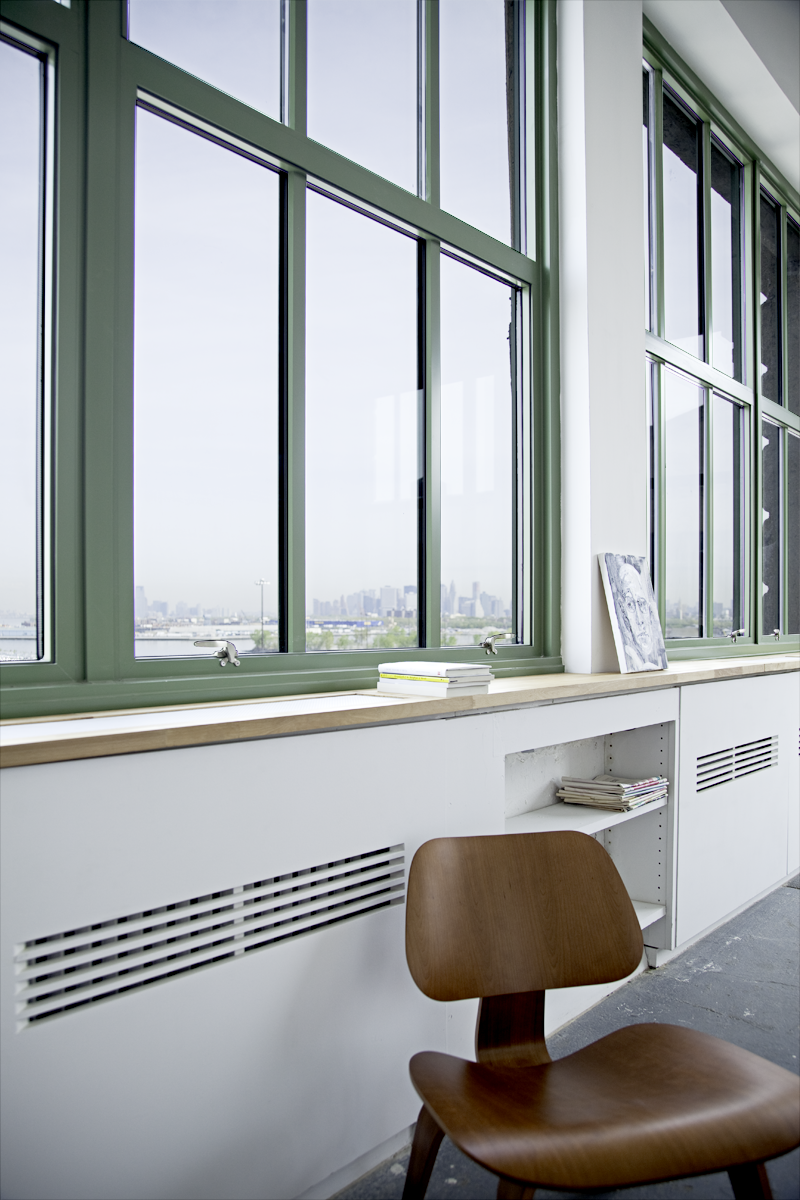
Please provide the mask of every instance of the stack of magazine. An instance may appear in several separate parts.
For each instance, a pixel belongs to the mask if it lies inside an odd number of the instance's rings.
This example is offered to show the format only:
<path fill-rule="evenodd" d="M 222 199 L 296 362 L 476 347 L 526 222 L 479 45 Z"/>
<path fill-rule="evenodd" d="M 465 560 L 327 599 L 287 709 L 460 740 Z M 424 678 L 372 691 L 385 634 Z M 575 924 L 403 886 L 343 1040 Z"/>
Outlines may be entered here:
<path fill-rule="evenodd" d="M 558 798 L 568 803 L 582 804 L 618 812 L 625 812 L 656 800 L 665 799 L 668 793 L 668 781 L 666 777 L 633 778 L 600 774 L 592 779 L 564 776 L 556 794 Z"/>
<path fill-rule="evenodd" d="M 488 665 L 467 663 L 455 663 L 418 661 L 387 663 L 379 665 L 378 689 L 381 693 L 424 696 L 432 698 L 444 698 L 462 695 L 485 694 L 494 677 Z"/>

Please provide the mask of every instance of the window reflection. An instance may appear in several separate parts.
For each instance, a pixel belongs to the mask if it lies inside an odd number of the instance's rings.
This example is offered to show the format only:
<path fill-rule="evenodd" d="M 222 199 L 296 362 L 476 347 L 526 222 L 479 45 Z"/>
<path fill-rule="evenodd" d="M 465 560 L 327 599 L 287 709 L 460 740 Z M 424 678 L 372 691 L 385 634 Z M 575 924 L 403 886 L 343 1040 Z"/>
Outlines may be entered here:
<path fill-rule="evenodd" d="M 687 378 L 667 369 L 664 373 L 666 417 L 665 427 L 666 521 L 666 605 L 665 638 L 691 638 L 703 636 L 702 561 L 703 455 L 703 390 Z"/>
<path fill-rule="evenodd" d="M 741 600 L 742 578 L 742 450 L 742 409 L 721 395 L 713 394 L 712 399 L 712 459 L 711 480 L 713 508 L 713 578 L 712 582 L 713 636 L 720 636 L 742 626 L 743 618 Z"/>
<path fill-rule="evenodd" d="M 761 327 L 761 389 L 763 395 L 777 403 L 781 403 L 780 324 L 780 265 L 779 208 L 762 192 L 760 199 L 761 232 L 760 237 L 761 259 L 760 289 Z"/>
<path fill-rule="evenodd" d="M 462 618 L 473 619 L 476 630 L 485 626 L 511 631 L 513 607 L 513 419 L 512 358 L 515 290 L 447 256 L 441 256 L 441 437 L 442 457 L 441 528 L 442 632 L 445 645 L 451 629 L 466 628 Z"/>
<path fill-rule="evenodd" d="M 514 56 L 513 36 L 506 22 L 506 6 L 502 0 L 439 0 L 440 91 L 440 137 L 441 207 L 506 244 L 511 240 L 511 188 L 509 174 L 509 117 Z"/>
<path fill-rule="evenodd" d="M 422 400 L 417 388 L 417 242 L 314 191 L 307 193 L 306 477 L 307 649 L 314 650 L 416 646 L 418 623 L 418 412 Z"/>
<path fill-rule="evenodd" d="M 137 112 L 134 382 L 134 489 L 135 651 L 138 658 L 210 654 L 192 644 L 200 636 L 231 636 L 240 652 L 277 649 L 278 423 L 279 176 L 275 173 L 139 108 Z M 261 629 L 259 579 L 263 578 L 266 625 Z"/>
<path fill-rule="evenodd" d="M 800 634 L 800 437 L 789 430 L 787 434 L 787 502 L 786 507 L 787 533 L 786 565 L 787 591 L 785 634 Z"/>
<path fill-rule="evenodd" d="M 742 380 L 741 327 L 741 295 L 740 166 L 712 142 L 711 153 L 711 202 L 712 314 L 711 347 L 713 365 L 726 374 Z"/>
<path fill-rule="evenodd" d="M 129 0 L 128 35 L 130 40 L 274 119 L 280 119 L 281 0 Z"/>
<path fill-rule="evenodd" d="M 780 593 L 781 571 L 781 519 L 780 510 L 781 488 L 781 463 L 780 442 L 781 432 L 777 426 L 765 421 L 762 425 L 762 621 L 763 634 L 769 635 L 781 627 L 781 598 Z"/>
<path fill-rule="evenodd" d="M 40 316 L 41 169 L 40 165 L 42 64 L 38 58 L 0 40 L 0 179 L 0 229 L 0 421 L 3 455 L 0 477 L 0 539 L 4 564 L 0 579 L 0 606 L 5 627 L 0 641 L 0 661 L 23 661 L 41 658 L 43 633 L 38 582 L 39 546 L 38 514 L 40 493 L 38 416 L 40 411 L 39 362 L 42 343 Z"/>
<path fill-rule="evenodd" d="M 417 4 L 410 0 L 311 0 L 308 5 L 308 136 L 412 192 L 417 191 Z"/>
<path fill-rule="evenodd" d="M 703 331 L 700 298 L 699 248 L 700 232 L 699 204 L 700 124 L 672 99 L 665 90 L 663 109 L 663 188 L 665 331 L 667 340 L 698 358 L 703 358 Z"/>
<path fill-rule="evenodd" d="M 796 415 L 800 416 L 800 228 L 789 216 L 787 218 L 787 407 Z"/>

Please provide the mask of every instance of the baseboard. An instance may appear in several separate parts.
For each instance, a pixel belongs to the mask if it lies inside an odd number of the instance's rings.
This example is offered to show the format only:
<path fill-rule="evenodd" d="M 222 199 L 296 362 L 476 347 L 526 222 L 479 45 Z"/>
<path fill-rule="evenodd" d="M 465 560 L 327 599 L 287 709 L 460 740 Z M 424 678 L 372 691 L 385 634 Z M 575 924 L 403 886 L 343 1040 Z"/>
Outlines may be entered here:
<path fill-rule="evenodd" d="M 645 946 L 648 965 L 651 969 L 661 967 L 702 939 L 721 927 L 759 901 L 786 884 L 798 873 L 793 869 L 790 873 L 724 916 L 724 917 L 700 931 L 673 949 L 664 949 Z"/>
<path fill-rule="evenodd" d="M 378 1166 L 388 1161 L 410 1147 L 415 1125 L 410 1125 L 350 1163 L 336 1171 L 304 1192 L 297 1200 L 329 1200 L 344 1189 L 349 1187 Z"/>

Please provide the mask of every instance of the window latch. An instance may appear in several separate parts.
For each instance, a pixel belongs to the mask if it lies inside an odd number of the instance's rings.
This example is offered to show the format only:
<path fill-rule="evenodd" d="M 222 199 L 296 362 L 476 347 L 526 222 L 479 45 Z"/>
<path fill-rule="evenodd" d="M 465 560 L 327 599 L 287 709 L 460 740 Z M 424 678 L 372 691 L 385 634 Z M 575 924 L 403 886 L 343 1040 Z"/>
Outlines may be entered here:
<path fill-rule="evenodd" d="M 240 661 L 235 644 L 229 641 L 213 639 L 202 639 L 194 641 L 194 645 L 198 647 L 214 649 L 215 653 L 215 657 L 219 660 L 220 667 L 225 667 L 229 662 L 236 667 L 240 667 Z"/>
<path fill-rule="evenodd" d="M 495 641 L 505 637 L 506 635 L 502 633 L 487 636 L 480 644 L 480 647 L 485 649 L 487 656 L 488 654 L 497 655 L 498 651 L 495 647 Z"/>
<path fill-rule="evenodd" d="M 781 632 L 779 628 L 775 628 L 772 632 L 774 637 L 776 641 L 780 641 Z"/>
<path fill-rule="evenodd" d="M 738 637 L 746 636 L 746 630 L 742 628 L 742 629 L 728 631 L 728 632 L 723 635 L 730 638 L 733 644 L 735 644 Z"/>

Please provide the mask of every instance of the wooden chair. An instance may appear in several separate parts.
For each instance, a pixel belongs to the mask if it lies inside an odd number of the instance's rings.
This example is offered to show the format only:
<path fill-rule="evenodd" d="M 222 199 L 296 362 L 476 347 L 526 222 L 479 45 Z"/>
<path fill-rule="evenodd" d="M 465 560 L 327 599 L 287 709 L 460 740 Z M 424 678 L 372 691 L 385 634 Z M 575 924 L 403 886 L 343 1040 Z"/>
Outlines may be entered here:
<path fill-rule="evenodd" d="M 407 958 L 414 981 L 427 996 L 445 1002 L 480 996 L 475 1063 L 437 1052 L 417 1053 L 410 1062 L 411 1079 L 423 1102 L 412 1147 L 403 1200 L 424 1197 L 438 1148 L 445 1133 L 469 1157 L 499 1177 L 498 1200 L 533 1197 L 536 1186 L 570 1190 L 615 1188 L 728 1170 L 736 1199 L 771 1196 L 763 1161 L 791 1150 L 800 1140 L 800 1087 L 797 1077 L 749 1052 L 692 1029 L 654 1023 L 627 1026 L 562 1059 L 551 1061 L 544 1039 L 544 989 L 611 982 L 627 976 L 640 962 L 644 943 L 634 910 L 613 862 L 598 841 L 578 832 L 554 832 L 486 837 L 446 838 L 425 842 L 411 862 L 407 896 Z"/>

